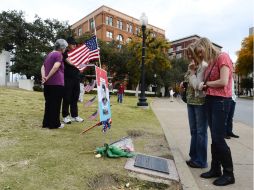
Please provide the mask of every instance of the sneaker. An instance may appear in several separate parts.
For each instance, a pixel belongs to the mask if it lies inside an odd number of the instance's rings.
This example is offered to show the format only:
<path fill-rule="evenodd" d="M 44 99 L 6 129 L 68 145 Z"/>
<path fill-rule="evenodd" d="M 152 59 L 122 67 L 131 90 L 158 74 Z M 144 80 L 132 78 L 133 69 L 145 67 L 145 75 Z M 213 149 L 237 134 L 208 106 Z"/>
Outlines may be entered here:
<path fill-rule="evenodd" d="M 62 124 L 58 127 L 59 129 L 64 128 L 64 124 Z"/>
<path fill-rule="evenodd" d="M 71 121 L 82 122 L 85 120 L 78 116 L 77 117 L 73 117 L 72 116 Z"/>
<path fill-rule="evenodd" d="M 63 122 L 66 124 L 71 124 L 71 120 L 68 116 L 63 118 Z"/>

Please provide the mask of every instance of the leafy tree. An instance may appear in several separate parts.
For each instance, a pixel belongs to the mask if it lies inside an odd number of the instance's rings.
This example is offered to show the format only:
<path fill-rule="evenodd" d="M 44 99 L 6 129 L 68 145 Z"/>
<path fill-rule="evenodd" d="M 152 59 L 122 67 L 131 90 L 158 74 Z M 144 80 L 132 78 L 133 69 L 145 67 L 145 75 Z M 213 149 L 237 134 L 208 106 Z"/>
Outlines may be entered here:
<path fill-rule="evenodd" d="M 176 92 L 178 92 L 179 83 L 184 80 L 184 74 L 186 73 L 188 65 L 188 61 L 186 59 L 182 58 L 178 59 L 172 59 L 171 61 L 171 65 L 170 69 L 164 70 L 161 76 L 161 80 L 165 82 L 160 85 L 165 86 L 165 90 L 166 89 L 170 88 L 168 87 L 174 88 L 175 93 Z M 166 94 L 164 95 L 168 95 L 168 91 L 166 90 Z"/>
<path fill-rule="evenodd" d="M 253 43 L 254 35 L 249 35 L 251 36 L 247 37 L 242 41 L 241 50 L 237 53 L 238 55 L 237 63 L 236 68 L 236 73 L 238 73 L 240 75 L 246 76 L 251 73 L 253 73 Z"/>
<path fill-rule="evenodd" d="M 242 79 L 240 84 L 243 89 L 246 89 L 246 91 L 250 92 L 249 94 L 251 95 L 251 89 L 253 88 L 253 78 L 251 77 L 247 77 L 249 78 L 244 78 Z"/>
<path fill-rule="evenodd" d="M 117 41 L 114 41 L 114 40 L 109 43 L 105 43 L 105 42 L 101 44 L 101 60 L 102 64 L 106 65 L 107 67 L 108 72 L 110 76 L 113 76 L 113 81 L 114 83 L 118 83 L 124 81 L 126 78 L 128 74 L 127 68 L 127 64 L 129 57 L 129 55 L 126 45 L 121 44 Z"/>
<path fill-rule="evenodd" d="M 40 68 L 43 62 L 44 56 L 51 50 L 54 43 L 56 39 L 60 38 L 64 38 L 72 33 L 67 22 L 60 22 L 54 19 L 52 20 L 49 19 L 43 20 L 40 17 L 36 16 L 34 21 L 30 23 L 26 22 L 24 18 L 24 13 L 21 11 L 3 11 L 0 15 L 0 49 L 5 49 L 12 52 L 13 56 L 12 60 L 14 64 L 11 68 L 12 72 L 26 75 L 29 78 L 34 75 L 36 82 L 39 82 L 40 78 Z"/>
<path fill-rule="evenodd" d="M 152 35 L 153 30 L 148 30 L 146 33 L 147 38 L 146 39 L 146 50 L 145 67 L 145 71 L 146 85 L 154 83 L 154 73 L 158 76 L 163 76 L 164 71 L 170 68 L 170 62 L 168 58 L 167 50 L 169 49 L 170 45 L 168 41 L 162 38 L 157 38 Z M 140 34 L 137 36 L 128 44 L 129 58 L 127 66 L 127 69 L 130 74 L 130 78 L 129 82 L 133 85 L 133 87 L 137 85 L 139 82 L 141 73 L 140 68 L 141 68 L 142 46 L 142 38 Z M 158 82 L 163 82 L 164 81 L 160 81 L 158 77 Z"/>
<path fill-rule="evenodd" d="M 0 50 L 4 49 L 9 50 L 14 50 L 12 49 L 18 46 L 21 46 L 26 39 L 27 39 L 27 35 L 25 30 L 24 30 L 26 23 L 24 17 L 24 13 L 21 11 L 8 11 L 10 12 L 3 11 L 0 15 Z"/>

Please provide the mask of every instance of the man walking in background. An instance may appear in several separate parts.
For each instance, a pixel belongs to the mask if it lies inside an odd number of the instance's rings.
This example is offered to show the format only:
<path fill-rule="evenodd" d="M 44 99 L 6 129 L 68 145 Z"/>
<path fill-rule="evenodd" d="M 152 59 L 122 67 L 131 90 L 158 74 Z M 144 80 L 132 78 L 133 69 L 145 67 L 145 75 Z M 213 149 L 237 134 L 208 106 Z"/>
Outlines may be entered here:
<path fill-rule="evenodd" d="M 118 100 L 117 98 L 118 103 L 122 103 L 123 99 L 124 91 L 124 87 L 122 83 L 120 83 L 117 94 L 118 96 Z"/>
<path fill-rule="evenodd" d="M 233 131 L 233 119 L 235 110 L 236 102 L 236 98 L 234 82 L 232 82 L 232 100 L 230 100 L 230 104 L 226 119 L 225 128 L 225 134 L 226 132 L 225 137 L 226 139 L 230 139 L 231 137 L 235 138 L 239 138 L 239 136 L 234 134 Z M 232 80 L 234 81 L 233 78 Z"/>

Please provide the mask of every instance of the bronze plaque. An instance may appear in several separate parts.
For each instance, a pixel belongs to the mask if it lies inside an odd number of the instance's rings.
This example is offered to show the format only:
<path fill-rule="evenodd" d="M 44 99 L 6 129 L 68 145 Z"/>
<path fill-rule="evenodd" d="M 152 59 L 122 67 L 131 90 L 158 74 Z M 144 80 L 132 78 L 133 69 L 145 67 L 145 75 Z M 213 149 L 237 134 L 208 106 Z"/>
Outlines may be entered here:
<path fill-rule="evenodd" d="M 146 156 L 148 155 L 137 154 L 135 159 L 134 166 L 137 167 L 144 168 L 150 170 L 152 170 L 164 173 L 169 174 L 169 171 L 168 164 L 167 160 L 162 158 L 156 157 Z"/>

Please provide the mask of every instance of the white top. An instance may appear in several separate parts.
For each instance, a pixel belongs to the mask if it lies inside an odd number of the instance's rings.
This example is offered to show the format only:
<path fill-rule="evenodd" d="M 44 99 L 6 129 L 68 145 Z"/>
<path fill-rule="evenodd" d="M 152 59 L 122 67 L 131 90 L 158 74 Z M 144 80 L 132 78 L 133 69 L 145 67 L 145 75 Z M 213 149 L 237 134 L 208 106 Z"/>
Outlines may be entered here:
<path fill-rule="evenodd" d="M 203 61 L 202 63 L 198 65 L 198 67 L 196 71 L 196 75 L 190 75 L 189 78 L 189 82 L 191 86 L 192 86 L 195 91 L 195 96 L 198 97 L 204 97 L 205 95 L 205 94 L 202 90 L 198 90 L 200 83 L 204 81 L 204 73 L 208 65 L 207 63 Z"/>
<path fill-rule="evenodd" d="M 232 99 L 235 103 L 236 101 L 237 95 L 236 97 L 235 90 L 234 80 L 232 77 Z"/>

